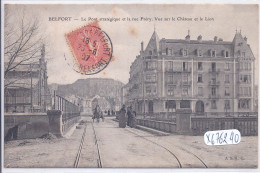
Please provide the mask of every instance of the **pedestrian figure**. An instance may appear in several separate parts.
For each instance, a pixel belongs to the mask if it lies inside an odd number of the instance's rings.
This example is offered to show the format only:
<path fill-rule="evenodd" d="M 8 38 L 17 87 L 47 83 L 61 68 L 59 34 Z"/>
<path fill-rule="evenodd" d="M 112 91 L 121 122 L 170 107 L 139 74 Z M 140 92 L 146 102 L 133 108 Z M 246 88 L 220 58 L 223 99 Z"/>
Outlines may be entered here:
<path fill-rule="evenodd" d="M 98 119 L 97 120 L 98 123 L 101 116 L 102 111 L 100 109 L 99 105 L 97 104 L 93 112 L 93 117 L 92 118 L 94 123 L 94 119 Z"/>
<path fill-rule="evenodd" d="M 134 124 L 135 124 L 134 120 L 135 122 L 135 114 L 133 110 L 132 111 L 132 106 L 130 106 L 127 113 L 128 117 L 128 126 L 132 127 L 131 128 L 135 126 Z"/>
<path fill-rule="evenodd" d="M 119 119 L 119 127 L 121 128 L 125 128 L 126 126 L 126 114 L 125 105 L 123 105 L 121 109 L 118 117 Z"/>

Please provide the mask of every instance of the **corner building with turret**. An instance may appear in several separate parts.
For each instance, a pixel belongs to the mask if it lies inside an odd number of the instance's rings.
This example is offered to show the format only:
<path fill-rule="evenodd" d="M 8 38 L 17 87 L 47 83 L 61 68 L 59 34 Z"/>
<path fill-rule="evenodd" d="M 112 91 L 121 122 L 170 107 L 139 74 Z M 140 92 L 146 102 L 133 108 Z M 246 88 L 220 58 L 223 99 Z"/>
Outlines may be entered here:
<path fill-rule="evenodd" d="M 132 105 L 137 114 L 149 113 L 174 112 L 178 109 L 189 108 L 197 115 L 237 115 L 240 113 L 246 113 L 253 112 L 254 104 L 254 94 L 253 96 L 255 58 L 249 44 L 247 44 L 247 38 L 242 36 L 241 32 L 236 32 L 233 41 L 223 41 L 223 39 L 215 37 L 213 40 L 203 40 L 201 35 L 197 37 L 197 40 L 190 40 L 190 33 L 183 39 L 160 39 L 154 30 L 146 49 L 143 48 L 143 41 L 141 44 L 141 49 L 140 53 L 130 67 L 130 76 L 129 81 L 123 89 L 124 93 L 123 97 L 126 105 Z"/>

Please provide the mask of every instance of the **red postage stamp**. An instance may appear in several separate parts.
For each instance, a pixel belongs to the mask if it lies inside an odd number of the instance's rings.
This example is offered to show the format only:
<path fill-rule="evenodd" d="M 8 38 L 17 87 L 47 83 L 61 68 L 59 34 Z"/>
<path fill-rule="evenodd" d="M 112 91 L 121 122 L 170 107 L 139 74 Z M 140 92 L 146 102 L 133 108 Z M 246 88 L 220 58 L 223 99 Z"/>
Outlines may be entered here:
<path fill-rule="evenodd" d="M 98 22 L 94 22 L 71 32 L 65 35 L 67 42 L 71 49 L 71 51 L 78 67 L 80 73 L 88 75 L 99 73 L 101 71 L 106 68 L 110 61 L 112 57 L 113 49 L 112 43 L 110 37 L 99 27 Z"/>

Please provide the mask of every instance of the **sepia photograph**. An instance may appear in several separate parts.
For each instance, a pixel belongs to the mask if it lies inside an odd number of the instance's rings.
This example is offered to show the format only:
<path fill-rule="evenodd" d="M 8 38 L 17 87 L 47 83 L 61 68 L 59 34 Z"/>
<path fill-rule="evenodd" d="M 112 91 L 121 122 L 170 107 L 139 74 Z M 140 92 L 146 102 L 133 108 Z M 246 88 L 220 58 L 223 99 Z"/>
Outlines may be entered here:
<path fill-rule="evenodd" d="M 12 3 L 6 0 L 2 6 L 2 23 L 1 68 L 2 104 L 1 108 L 2 122 L 2 167 L 5 172 L 16 170 L 15 168 L 70 168 L 83 168 L 87 171 L 91 168 L 168 168 L 178 170 L 186 167 L 190 171 L 199 167 L 203 172 L 207 168 L 230 168 L 235 169 L 246 168 L 253 171 L 258 169 L 258 105 L 259 21 L 259 4 L 130 4 L 45 3 Z"/>

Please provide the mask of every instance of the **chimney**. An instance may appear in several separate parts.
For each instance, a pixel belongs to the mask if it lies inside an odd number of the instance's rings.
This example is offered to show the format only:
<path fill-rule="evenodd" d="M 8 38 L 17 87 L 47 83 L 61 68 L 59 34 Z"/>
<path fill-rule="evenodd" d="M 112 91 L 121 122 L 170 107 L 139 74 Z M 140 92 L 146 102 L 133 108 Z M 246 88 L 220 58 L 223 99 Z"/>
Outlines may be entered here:
<path fill-rule="evenodd" d="M 216 35 L 214 38 L 214 42 L 217 42 L 218 38 Z"/>
<path fill-rule="evenodd" d="M 202 36 L 200 34 L 197 39 L 200 43 L 202 40 Z"/>
<path fill-rule="evenodd" d="M 247 37 L 245 35 L 244 39 L 246 43 L 247 41 Z"/>
<path fill-rule="evenodd" d="M 190 35 L 187 35 L 185 38 L 186 41 L 190 41 Z"/>
<path fill-rule="evenodd" d="M 143 52 L 143 40 L 141 43 L 141 52 Z"/>

